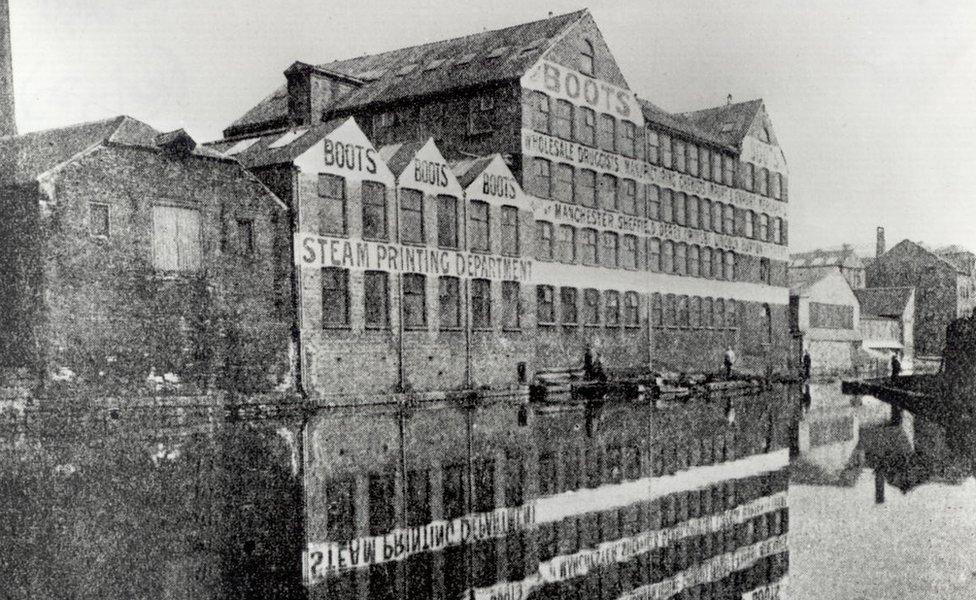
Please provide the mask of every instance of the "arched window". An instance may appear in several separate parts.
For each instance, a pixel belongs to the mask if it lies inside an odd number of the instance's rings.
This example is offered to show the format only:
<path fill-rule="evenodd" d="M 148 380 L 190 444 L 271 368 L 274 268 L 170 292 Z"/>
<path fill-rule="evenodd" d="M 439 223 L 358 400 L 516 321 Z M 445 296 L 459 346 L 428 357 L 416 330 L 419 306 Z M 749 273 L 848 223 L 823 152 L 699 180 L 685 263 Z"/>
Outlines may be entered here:
<path fill-rule="evenodd" d="M 581 52 L 580 71 L 584 74 L 595 78 L 595 67 L 594 48 L 592 43 L 588 40 L 583 40 Z"/>

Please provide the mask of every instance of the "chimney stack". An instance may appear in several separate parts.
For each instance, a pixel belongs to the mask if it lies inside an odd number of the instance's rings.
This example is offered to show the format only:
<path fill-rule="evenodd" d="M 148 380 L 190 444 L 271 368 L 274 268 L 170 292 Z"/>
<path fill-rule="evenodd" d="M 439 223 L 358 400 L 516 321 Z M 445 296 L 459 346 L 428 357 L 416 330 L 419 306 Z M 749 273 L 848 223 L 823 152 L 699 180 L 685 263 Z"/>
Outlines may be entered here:
<path fill-rule="evenodd" d="M 8 0 L 0 0 L 0 136 L 17 134 L 14 110 L 14 102 L 13 79 L 10 33 L 9 4 Z"/>
<path fill-rule="evenodd" d="M 878 226 L 876 232 L 876 257 L 879 257 L 885 253 L 886 249 L 885 235 L 885 231 L 884 227 Z"/>

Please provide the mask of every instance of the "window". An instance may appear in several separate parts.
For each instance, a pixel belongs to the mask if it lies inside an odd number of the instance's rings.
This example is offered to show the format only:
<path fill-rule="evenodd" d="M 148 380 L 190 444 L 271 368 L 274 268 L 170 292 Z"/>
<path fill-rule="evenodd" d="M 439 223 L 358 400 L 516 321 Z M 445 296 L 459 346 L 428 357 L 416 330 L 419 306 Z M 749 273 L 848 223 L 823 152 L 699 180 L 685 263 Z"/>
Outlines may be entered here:
<path fill-rule="evenodd" d="M 735 281 L 735 253 L 731 251 L 727 251 L 724 256 L 725 262 L 725 272 L 724 270 L 725 279 L 731 281 Z"/>
<path fill-rule="evenodd" d="M 659 156 L 659 137 L 657 132 L 651 129 L 647 129 L 645 132 L 645 142 L 647 157 L 647 161 L 652 164 L 658 164 L 660 159 Z"/>
<path fill-rule="evenodd" d="M 426 316 L 426 276 L 418 274 L 403 274 L 403 314 L 404 326 L 408 328 L 425 328 L 427 323 Z"/>
<path fill-rule="evenodd" d="M 553 260 L 553 227 L 551 223 L 543 221 L 536 221 L 536 257 L 540 260 Z"/>
<path fill-rule="evenodd" d="M 766 214 L 761 214 L 759 218 L 759 224 L 758 239 L 762 241 L 770 241 L 769 236 L 769 216 Z"/>
<path fill-rule="evenodd" d="M 772 221 L 772 237 L 771 242 L 778 244 L 783 244 L 782 233 L 782 228 L 783 222 L 780 217 L 775 217 Z"/>
<path fill-rule="evenodd" d="M 417 190 L 407 189 L 400 189 L 400 233 L 401 241 L 405 243 L 424 243 L 423 193 Z"/>
<path fill-rule="evenodd" d="M 700 277 L 700 248 L 696 245 L 691 245 L 688 250 L 687 263 L 687 272 L 689 276 L 696 277 Z"/>
<path fill-rule="evenodd" d="M 680 327 L 689 327 L 690 322 L 689 309 L 689 296 L 682 295 L 677 298 L 677 325 Z"/>
<path fill-rule="evenodd" d="M 583 74 L 591 77 L 595 77 L 595 56 L 593 44 L 588 40 L 583 40 L 582 47 L 580 53 L 580 70 Z"/>
<path fill-rule="evenodd" d="M 609 268 L 617 268 L 618 264 L 619 239 L 617 234 L 609 231 L 602 232 L 602 247 L 601 252 L 602 266 Z"/>
<path fill-rule="evenodd" d="M 672 145 L 673 168 L 680 172 L 686 172 L 686 161 L 685 146 L 683 141 L 678 139 L 672 138 Z"/>
<path fill-rule="evenodd" d="M 595 146 L 596 130 L 596 115 L 593 109 L 583 107 L 577 108 L 578 124 L 576 131 L 576 138 L 579 143 L 590 146 Z"/>
<path fill-rule="evenodd" d="M 611 152 L 615 152 L 616 136 L 616 122 L 613 116 L 608 114 L 600 114 L 600 125 L 598 135 L 598 148 Z"/>
<path fill-rule="evenodd" d="M 365 180 L 362 184 L 362 216 L 363 238 L 381 240 L 387 239 L 386 189 L 383 184 Z"/>
<path fill-rule="evenodd" d="M 514 256 L 520 254 L 519 216 L 517 207 L 509 206 L 502 206 L 501 211 L 501 253 L 504 255 Z"/>
<path fill-rule="evenodd" d="M 686 208 L 685 206 L 687 226 L 695 229 L 699 228 L 699 206 L 698 202 L 699 200 L 697 196 L 687 195 Z"/>
<path fill-rule="evenodd" d="M 670 327 L 675 327 L 677 324 L 677 302 L 675 296 L 672 294 L 667 294 L 664 298 L 664 325 Z"/>
<path fill-rule="evenodd" d="M 633 215 L 637 215 L 637 203 L 636 201 L 637 187 L 635 180 L 626 179 L 621 181 L 619 189 L 619 202 L 620 210 L 626 214 Z"/>
<path fill-rule="evenodd" d="M 636 125 L 628 121 L 622 121 L 620 134 L 619 147 L 619 152 L 628 157 L 636 157 Z"/>
<path fill-rule="evenodd" d="M 631 291 L 625 293 L 625 303 L 624 324 L 628 327 L 634 327 L 639 326 L 639 298 L 636 292 Z"/>
<path fill-rule="evenodd" d="M 771 172 L 770 175 L 771 182 L 770 184 L 772 197 L 778 200 L 782 200 L 782 179 L 781 174 L 775 172 Z"/>
<path fill-rule="evenodd" d="M 648 269 L 653 272 L 661 272 L 661 240 L 657 238 L 648 238 Z"/>
<path fill-rule="evenodd" d="M 600 314 L 599 291 L 595 289 L 585 289 L 583 297 L 583 325 L 597 325 L 600 321 L 599 312 Z"/>
<path fill-rule="evenodd" d="M 326 526 L 327 530 L 327 539 L 334 541 L 341 541 L 353 539 L 355 532 L 355 480 L 350 476 L 339 479 L 329 481 L 327 488 Z"/>
<path fill-rule="evenodd" d="M 709 328 L 713 327 L 713 300 L 709 297 L 703 298 L 702 307 L 702 313 L 701 326 L 704 327 Z"/>
<path fill-rule="evenodd" d="M 557 100 L 552 123 L 552 134 L 560 138 L 572 141 L 573 106 L 568 100 Z"/>
<path fill-rule="evenodd" d="M 568 325 L 574 325 L 578 323 L 577 306 L 577 292 L 576 288 L 565 287 L 560 288 L 561 300 L 561 315 L 562 323 Z"/>
<path fill-rule="evenodd" d="M 364 279 L 364 319 L 366 328 L 387 328 L 389 324 L 388 295 L 388 273 L 377 271 L 366 271 Z"/>
<path fill-rule="evenodd" d="M 348 300 L 348 270 L 334 267 L 326 267 L 321 270 L 322 300 L 322 327 L 345 327 L 349 323 Z"/>
<path fill-rule="evenodd" d="M 89 234 L 95 237 L 108 238 L 110 234 L 109 213 L 109 205 L 101 203 L 89 203 Z"/>
<path fill-rule="evenodd" d="M 674 196 L 675 192 L 666 188 L 661 190 L 661 197 L 660 210 L 661 220 L 668 223 L 674 222 L 674 211 L 673 207 L 674 201 Z"/>
<path fill-rule="evenodd" d="M 565 263 L 575 263 L 577 258 L 576 255 L 576 229 L 570 225 L 560 225 L 559 230 L 559 237 L 557 242 L 558 254 L 558 260 Z"/>
<path fill-rule="evenodd" d="M 770 279 L 771 275 L 770 270 L 770 263 L 769 259 L 765 258 L 760 258 L 759 269 L 759 274 L 760 282 L 767 284 L 771 283 Z"/>
<path fill-rule="evenodd" d="M 550 130 L 550 119 L 551 115 L 550 102 L 550 98 L 545 94 L 541 92 L 534 92 L 533 97 L 532 128 L 536 131 L 549 134 Z"/>
<path fill-rule="evenodd" d="M 600 208 L 607 210 L 617 210 L 617 179 L 614 175 L 604 174 L 600 178 L 600 187 L 599 191 L 600 201 Z"/>
<path fill-rule="evenodd" d="M 710 278 L 713 276 L 712 269 L 712 249 L 708 247 L 702 247 L 700 253 L 700 265 L 699 272 L 701 277 L 706 278 Z"/>
<path fill-rule="evenodd" d="M 715 200 L 712 204 L 712 215 L 711 219 L 712 223 L 712 231 L 718 233 L 722 233 L 723 211 L 723 204 Z"/>
<path fill-rule="evenodd" d="M 686 225 L 686 218 L 687 214 L 686 207 L 686 194 L 683 192 L 673 192 L 673 222 L 682 226 Z"/>
<path fill-rule="evenodd" d="M 429 473 L 425 470 L 410 470 L 407 475 L 406 512 L 406 525 L 411 526 L 417 526 L 424 525 L 431 520 Z"/>
<path fill-rule="evenodd" d="M 536 288 L 536 303 L 537 321 L 540 323 L 555 323 L 554 291 L 552 286 L 538 285 Z"/>
<path fill-rule="evenodd" d="M 768 180 L 768 171 L 765 167 L 760 167 L 756 176 L 757 180 L 757 192 L 763 196 L 767 196 L 769 191 Z"/>
<path fill-rule="evenodd" d="M 674 266 L 674 272 L 679 275 L 687 275 L 687 244 L 680 242 L 675 245 Z"/>
<path fill-rule="evenodd" d="M 620 325 L 620 296 L 619 292 L 612 290 L 605 291 L 605 322 L 608 327 L 616 327 Z"/>
<path fill-rule="evenodd" d="M 702 308 L 701 303 L 701 297 L 695 296 L 690 299 L 689 312 L 689 326 L 693 328 L 699 328 L 701 325 L 701 312 Z"/>
<path fill-rule="evenodd" d="M 658 327 L 662 326 L 664 318 L 662 300 L 660 293 L 654 293 L 652 296 L 652 304 L 651 313 L 652 325 Z"/>
<path fill-rule="evenodd" d="M 723 208 L 723 233 L 727 235 L 734 235 L 735 231 L 734 227 L 735 221 L 734 215 L 735 213 L 733 205 L 725 205 Z"/>
<path fill-rule="evenodd" d="M 166 206 L 153 206 L 153 247 L 155 268 L 162 271 L 196 271 L 201 267 L 202 242 L 200 233 L 200 212 L 195 209 Z"/>
<path fill-rule="evenodd" d="M 770 344 L 772 343 L 772 328 L 771 307 L 767 304 L 763 304 L 763 328 L 765 336 L 765 343 Z M 848 306 L 844 317 L 847 323 L 851 323 L 853 318 L 853 307 Z M 813 308 L 811 305 L 811 313 L 813 312 Z M 845 327 L 849 329 L 854 326 Z"/>
<path fill-rule="evenodd" d="M 710 231 L 712 228 L 712 221 L 711 223 L 712 212 L 711 201 L 706 198 L 701 198 L 699 202 L 699 227 L 705 231 Z"/>
<path fill-rule="evenodd" d="M 743 186 L 748 191 L 754 191 L 755 187 L 755 168 L 752 163 L 744 162 L 742 163 L 743 177 Z"/>
<path fill-rule="evenodd" d="M 582 206 L 589 207 L 594 207 L 597 205 L 596 196 L 596 175 L 594 171 L 586 169 L 580 169 L 575 172 L 576 178 L 575 185 L 576 203 Z"/>
<path fill-rule="evenodd" d="M 711 178 L 710 151 L 704 147 L 699 147 L 699 176 L 702 178 L 707 180 Z"/>
<path fill-rule="evenodd" d="M 636 269 L 638 260 L 637 245 L 637 237 L 633 235 L 624 235 L 622 239 L 622 250 L 620 260 L 620 266 L 626 269 Z"/>
<path fill-rule="evenodd" d="M 471 298 L 472 326 L 476 329 L 491 329 L 491 288 L 490 281 L 485 279 L 473 279 L 471 282 Z"/>
<path fill-rule="evenodd" d="M 666 240 L 663 242 L 662 263 L 661 271 L 665 273 L 675 273 L 674 262 L 674 243 L 670 240 Z"/>
<path fill-rule="evenodd" d="M 723 172 L 722 183 L 727 186 L 732 186 L 734 183 L 734 162 L 732 157 L 723 154 L 722 161 Z"/>
<path fill-rule="evenodd" d="M 469 134 L 479 134 L 492 131 L 493 127 L 492 118 L 492 112 L 494 108 L 494 101 L 493 97 L 486 95 L 471 98 L 469 102 L 468 129 Z"/>
<path fill-rule="evenodd" d="M 559 201 L 570 203 L 574 201 L 573 192 L 573 166 L 566 164 L 557 164 L 555 180 L 553 184 L 553 193 L 552 198 Z"/>
<path fill-rule="evenodd" d="M 438 245 L 442 247 L 451 248 L 458 248 L 458 242 L 457 228 L 458 218 L 458 202 L 456 197 L 445 195 L 440 195 L 437 197 L 438 205 L 437 217 L 438 227 Z"/>
<path fill-rule="evenodd" d="M 647 195 L 647 218 L 654 220 L 661 220 L 661 201 L 659 188 L 655 185 L 646 185 Z"/>
<path fill-rule="evenodd" d="M 719 249 L 714 249 L 712 253 L 712 276 L 716 279 L 724 279 L 724 262 L 723 251 Z"/>
<path fill-rule="evenodd" d="M 724 156 L 717 151 L 713 151 L 711 158 L 711 180 L 720 184 L 723 182 L 722 177 Z"/>
<path fill-rule="evenodd" d="M 755 234 L 755 226 L 754 222 L 756 217 L 755 213 L 751 210 L 746 210 L 744 220 L 744 236 L 748 238 L 753 238 Z"/>
<path fill-rule="evenodd" d="M 249 257 L 254 255 L 255 248 L 254 227 L 254 221 L 251 219 L 239 219 L 236 221 L 237 227 L 237 251 L 242 256 Z"/>
<path fill-rule="evenodd" d="M 345 178 L 328 174 L 319 174 L 318 179 L 317 193 L 320 199 L 320 207 L 319 216 L 320 232 L 324 235 L 330 234 L 337 235 L 342 235 L 346 233 L 346 199 Z"/>
<path fill-rule="evenodd" d="M 714 303 L 714 327 L 720 329 L 725 327 L 725 301 L 721 298 L 717 298 Z"/>
<path fill-rule="evenodd" d="M 504 281 L 502 284 L 502 320 L 503 328 L 510 330 L 514 330 L 519 329 L 520 325 L 521 302 L 520 283 L 513 281 Z"/>
<path fill-rule="evenodd" d="M 481 201 L 471 201 L 470 206 L 470 249 L 474 251 L 488 252 L 490 250 L 489 227 L 489 205 Z"/>
<path fill-rule="evenodd" d="M 659 136 L 660 164 L 666 168 L 672 168 L 672 141 L 669 135 L 662 133 Z"/>
<path fill-rule="evenodd" d="M 533 163 L 535 168 L 532 186 L 532 193 L 536 196 L 542 198 L 548 198 L 552 197 L 552 190 L 551 163 L 546 159 L 534 158 Z"/>
<path fill-rule="evenodd" d="M 691 175 L 696 177 L 699 175 L 698 146 L 690 142 L 686 144 L 686 162 L 687 172 Z"/>
<path fill-rule="evenodd" d="M 598 263 L 597 234 L 596 230 L 587 228 L 581 230 L 582 242 L 581 241 L 582 253 L 582 263 L 585 265 L 595 265 Z"/>
<path fill-rule="evenodd" d="M 443 276 L 439 278 L 439 304 L 440 326 L 443 329 L 457 329 L 461 327 L 461 312 L 459 286 L 459 279 L 455 277 Z"/>
<path fill-rule="evenodd" d="M 445 465 L 443 469 L 443 511 L 445 519 L 453 519 L 462 516 L 466 511 L 466 492 L 468 487 L 467 462 Z"/>

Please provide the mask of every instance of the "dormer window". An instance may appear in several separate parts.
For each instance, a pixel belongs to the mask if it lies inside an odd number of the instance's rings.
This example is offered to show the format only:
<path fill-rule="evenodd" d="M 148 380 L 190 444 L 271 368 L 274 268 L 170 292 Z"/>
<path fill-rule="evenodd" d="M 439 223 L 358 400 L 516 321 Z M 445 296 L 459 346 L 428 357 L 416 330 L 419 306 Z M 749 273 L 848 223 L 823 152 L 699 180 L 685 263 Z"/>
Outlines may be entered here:
<path fill-rule="evenodd" d="M 768 128 L 764 125 L 760 128 L 759 135 L 759 139 L 766 143 L 771 143 L 771 136 Z"/>
<path fill-rule="evenodd" d="M 583 40 L 582 48 L 581 50 L 580 71 L 584 74 L 595 78 L 595 69 L 594 48 L 592 43 L 588 40 Z"/>

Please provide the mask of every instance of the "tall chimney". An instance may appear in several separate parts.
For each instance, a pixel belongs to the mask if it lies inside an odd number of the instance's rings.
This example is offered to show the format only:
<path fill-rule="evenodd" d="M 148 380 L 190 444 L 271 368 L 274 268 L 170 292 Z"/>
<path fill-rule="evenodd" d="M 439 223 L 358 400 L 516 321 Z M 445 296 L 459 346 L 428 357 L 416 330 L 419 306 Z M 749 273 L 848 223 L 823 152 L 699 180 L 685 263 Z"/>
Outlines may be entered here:
<path fill-rule="evenodd" d="M 8 0 L 0 0 L 0 136 L 17 134 L 14 110 L 14 98 L 10 30 L 9 7 Z"/>
<path fill-rule="evenodd" d="M 885 231 L 884 227 L 878 226 L 876 232 L 876 257 L 879 257 L 885 253 L 886 249 L 885 235 Z"/>

